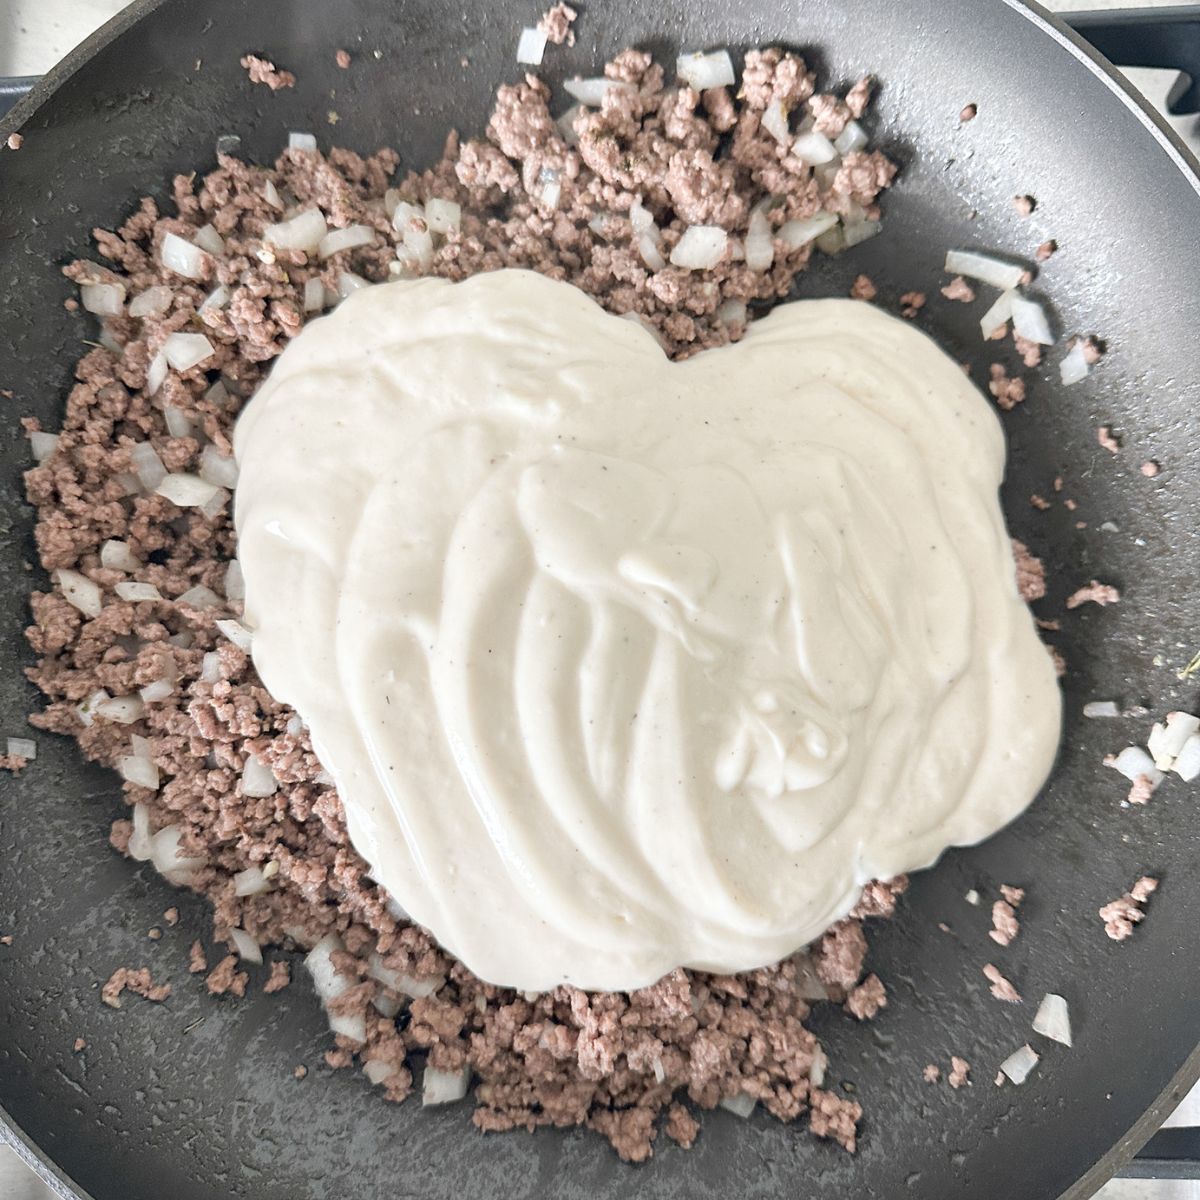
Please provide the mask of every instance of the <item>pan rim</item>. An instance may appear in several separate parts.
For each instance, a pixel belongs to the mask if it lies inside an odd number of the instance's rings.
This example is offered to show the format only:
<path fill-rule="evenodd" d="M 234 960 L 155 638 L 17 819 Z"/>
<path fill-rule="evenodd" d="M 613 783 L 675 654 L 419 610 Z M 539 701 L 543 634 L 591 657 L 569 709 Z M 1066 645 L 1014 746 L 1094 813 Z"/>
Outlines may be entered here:
<path fill-rule="evenodd" d="M 1036 0 L 1001 0 L 1004 6 L 1026 20 L 1087 69 L 1090 74 L 1120 100 L 1200 198 L 1200 159 L 1122 72 L 1060 18 Z M 1200 1045 L 1196 1046 L 1142 1116 L 1086 1173 L 1059 1196 L 1057 1200 L 1085 1200 L 1117 1173 L 1160 1128 L 1164 1119 L 1200 1079 Z M 86 64 L 145 17 L 174 0 L 133 0 L 123 9 L 78 45 L 36 82 L 31 91 L 0 120 L 0 142 L 27 124 L 50 98 Z M 94 1200 L 93 1196 L 74 1181 L 22 1128 L 6 1109 L 0 1105 L 0 1145 L 9 1145 L 18 1157 L 61 1200 Z"/>

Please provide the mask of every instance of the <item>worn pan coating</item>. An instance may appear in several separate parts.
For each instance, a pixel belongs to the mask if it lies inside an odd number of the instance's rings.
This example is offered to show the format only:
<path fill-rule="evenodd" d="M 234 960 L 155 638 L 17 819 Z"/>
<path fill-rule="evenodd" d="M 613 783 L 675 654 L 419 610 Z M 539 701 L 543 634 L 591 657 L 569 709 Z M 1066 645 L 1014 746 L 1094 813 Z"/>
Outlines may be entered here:
<path fill-rule="evenodd" d="M 1097 331 L 1112 351 L 1090 380 L 1067 391 L 1048 373 L 1006 423 L 1013 451 L 1005 502 L 1013 532 L 1047 557 L 1053 578 L 1042 612 L 1058 615 L 1066 592 L 1095 576 L 1123 586 L 1122 604 L 1072 615 L 1056 640 L 1070 664 L 1063 754 L 1044 796 L 1008 831 L 916 880 L 900 917 L 874 935 L 871 964 L 891 986 L 890 1008 L 869 1028 L 831 1010 L 817 1019 L 838 1080 L 867 1106 L 857 1158 L 763 1116 L 710 1115 L 694 1152 L 662 1143 L 649 1166 L 622 1166 L 601 1139 L 576 1132 L 481 1137 L 463 1107 L 427 1111 L 378 1103 L 361 1074 L 323 1069 L 324 1022 L 305 979 L 280 996 L 214 1003 L 183 971 L 186 945 L 207 926 L 202 904 L 112 853 L 104 837 L 122 802 L 115 777 L 83 762 L 70 742 L 41 736 L 37 764 L 18 779 L 0 778 L 0 930 L 15 936 L 0 952 L 0 1107 L 16 1146 L 68 1195 L 107 1200 L 315 1200 L 328 1197 L 972 1197 L 977 1200 L 1088 1195 L 1142 1140 L 1200 1070 L 1196 794 L 1175 781 L 1143 809 L 1121 810 L 1122 784 L 1100 758 L 1145 733 L 1147 721 L 1084 721 L 1085 699 L 1145 701 L 1158 711 L 1195 702 L 1195 689 L 1174 674 L 1197 648 L 1193 590 L 1200 575 L 1200 469 L 1195 452 L 1200 346 L 1194 334 L 1200 262 L 1200 203 L 1193 163 L 1104 65 L 1040 10 L 984 0 L 595 0 L 582 19 L 578 47 L 548 52 L 548 77 L 587 71 L 628 43 L 659 50 L 783 41 L 812 51 L 828 82 L 876 71 L 882 82 L 874 128 L 906 168 L 887 200 L 885 235 L 801 279 L 800 295 L 842 294 L 860 269 L 874 276 L 886 304 L 913 287 L 932 294 L 920 321 L 982 376 L 992 348 L 980 342 L 976 309 L 941 302 L 939 264 L 948 245 L 998 246 L 1027 255 L 1049 235 L 1062 246 L 1038 287 L 1057 308 L 1064 332 Z M 495 84 L 516 77 L 515 34 L 538 14 L 537 0 L 458 7 L 441 0 L 140 0 L 52 73 L 0 128 L 24 127 L 25 148 L 0 157 L 0 382 L 6 435 L 0 459 L 0 733 L 20 734 L 37 698 L 19 675 L 31 659 L 21 636 L 34 549 L 19 477 L 29 458 L 16 418 L 34 412 L 54 429 L 82 334 L 56 266 L 88 250 L 91 226 L 117 223 L 142 193 L 165 195 L 170 174 L 213 165 L 216 136 L 236 132 L 250 156 L 271 160 L 291 128 L 362 150 L 393 143 L 411 164 L 432 160 L 449 125 L 481 131 Z M 1046 990 L 1067 996 L 1077 1032 L 1073 1051 L 1034 1039 L 1043 1060 L 1022 1089 L 992 1085 L 998 1062 L 1028 1039 L 1033 1008 Z M 1147 922 L 1122 946 L 1105 939 L 1095 911 L 1146 871 L 1164 879 Z M 999 882 L 1030 885 L 1022 937 L 1006 952 L 986 940 L 987 912 L 962 901 L 971 886 L 991 895 Z M 176 981 L 169 1004 L 104 1008 L 96 989 L 117 965 L 144 963 Z M 249 85 L 236 60 L 253 48 L 297 72 L 299 87 L 275 95 Z M 954 1052 L 972 1062 L 974 1087 L 959 1093 L 922 1083 L 921 1068 Z M 1024 1006 L 1003 1006 L 989 997 L 979 967 L 996 956 L 1027 997 Z M 1079 509 L 1037 513 L 1027 501 L 1060 474 Z M 180 903 L 184 919 L 156 945 L 145 934 L 169 903 Z M 1099 422 L 1118 429 L 1125 447 L 1115 460 L 1095 442 Z M 1020 219 L 1009 200 L 1017 192 L 1038 196 L 1036 216 Z M 338 71 L 333 50 L 355 51 L 354 69 Z M 1149 457 L 1165 467 L 1153 482 L 1136 470 Z M 958 111 L 976 101 L 978 120 L 960 129 Z M 313 1067 L 303 1084 L 291 1079 L 298 1062 Z"/>

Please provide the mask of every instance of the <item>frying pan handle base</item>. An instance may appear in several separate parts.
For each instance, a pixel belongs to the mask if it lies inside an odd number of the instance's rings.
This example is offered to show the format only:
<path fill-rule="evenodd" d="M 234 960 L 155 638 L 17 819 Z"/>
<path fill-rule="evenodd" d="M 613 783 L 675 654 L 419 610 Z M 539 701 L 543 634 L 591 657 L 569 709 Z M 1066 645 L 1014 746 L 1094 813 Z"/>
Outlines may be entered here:
<path fill-rule="evenodd" d="M 1200 113 L 1200 5 L 1181 6 L 1075 12 L 1058 14 L 1063 21 L 1088 41 L 1102 54 L 1117 66 L 1173 69 L 1183 73 L 1168 97 L 1168 112 L 1177 116 Z"/>

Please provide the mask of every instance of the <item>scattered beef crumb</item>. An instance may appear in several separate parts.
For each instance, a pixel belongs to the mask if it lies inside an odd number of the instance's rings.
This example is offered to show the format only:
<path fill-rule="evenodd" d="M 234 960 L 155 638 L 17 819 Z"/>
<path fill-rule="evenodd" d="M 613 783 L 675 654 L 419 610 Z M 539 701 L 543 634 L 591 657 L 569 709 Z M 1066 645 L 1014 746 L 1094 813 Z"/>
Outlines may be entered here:
<path fill-rule="evenodd" d="M 925 1066 L 922 1073 L 924 1081 L 931 1084 L 938 1082 L 941 1076 L 941 1069 L 936 1065 L 931 1063 Z"/>
<path fill-rule="evenodd" d="M 1113 436 L 1111 426 L 1107 425 L 1101 425 L 1097 431 L 1097 438 L 1100 445 L 1114 455 L 1117 455 L 1120 449 L 1120 442 Z"/>
<path fill-rule="evenodd" d="M 1042 363 L 1042 349 L 1039 344 L 1018 334 L 1014 328 L 1013 339 L 1016 350 L 1021 355 L 1024 366 L 1028 368 L 1036 368 Z"/>
<path fill-rule="evenodd" d="M 173 905 L 163 912 L 163 920 L 169 927 L 173 927 L 177 925 L 180 918 L 179 909 Z"/>
<path fill-rule="evenodd" d="M 664 1128 L 667 1136 L 685 1149 L 690 1148 L 693 1144 L 699 1132 L 699 1123 L 683 1104 L 673 1103 L 668 1109 Z"/>
<path fill-rule="evenodd" d="M 1030 195 L 1026 194 L 1014 196 L 1013 201 L 1013 205 L 1021 216 L 1028 217 L 1034 212 L 1037 204 L 1036 199 Z"/>
<path fill-rule="evenodd" d="M 1048 619 L 1035 617 L 1035 623 L 1040 630 L 1052 632 L 1059 632 L 1061 629 L 1061 622 L 1056 619 Z"/>
<path fill-rule="evenodd" d="M 1040 558 L 1032 554 L 1024 543 L 1015 538 L 1011 540 L 1016 572 L 1017 589 L 1021 598 L 1027 603 L 1040 599 L 1045 595 L 1046 588 L 1044 564 Z"/>
<path fill-rule="evenodd" d="M 859 274 L 855 279 L 850 290 L 850 298 L 869 302 L 877 296 L 877 290 L 870 277 L 865 274 Z"/>
<path fill-rule="evenodd" d="M 0 937 L 0 944 L 9 947 L 13 946 L 14 938 L 12 934 L 7 934 Z"/>
<path fill-rule="evenodd" d="M 1001 884 L 999 889 L 1004 899 L 1015 908 L 1018 908 L 1024 900 L 1026 894 L 1025 889 L 1003 884 Z M 1054 629 L 1058 629 L 1057 623 L 1051 623 Z"/>
<path fill-rule="evenodd" d="M 295 87 L 296 77 L 292 72 L 277 69 L 274 63 L 255 55 L 244 55 L 239 63 L 247 72 L 251 83 L 265 85 L 273 91 Z"/>
<path fill-rule="evenodd" d="M 0 755 L 0 770 L 7 771 L 15 775 L 19 774 L 28 764 L 27 759 L 23 756 L 15 754 L 10 754 L 6 755 Z"/>
<path fill-rule="evenodd" d="M 336 64 L 339 68 L 344 70 L 349 68 L 351 64 L 351 56 L 349 52 L 343 48 L 336 50 L 335 57 Z"/>
<path fill-rule="evenodd" d="M 24 139 L 22 134 L 15 132 L 9 135 L 7 139 L 7 145 L 10 150 L 17 151 L 22 147 Z"/>
<path fill-rule="evenodd" d="M 1044 262 L 1048 260 L 1058 249 L 1058 243 L 1053 239 L 1048 239 L 1037 247 L 1035 254 L 1037 261 Z"/>
<path fill-rule="evenodd" d="M 208 968 L 207 959 L 202 944 L 198 941 L 194 941 L 190 947 L 188 971 L 192 974 L 197 974 L 206 972 Z"/>
<path fill-rule="evenodd" d="M 955 276 L 949 283 L 940 289 L 943 296 L 950 300 L 965 303 L 972 303 L 976 298 L 975 290 L 966 281 L 962 276 Z"/>
<path fill-rule="evenodd" d="M 810 1128 L 815 1135 L 835 1140 L 851 1153 L 855 1152 L 856 1146 L 857 1123 L 863 1113 L 859 1103 L 839 1098 L 831 1092 L 813 1088 L 809 1092 L 810 1109 L 809 1116 Z"/>
<path fill-rule="evenodd" d="M 1127 796 L 1127 802 L 1131 804 L 1144 805 L 1148 803 L 1153 794 L 1155 786 L 1150 776 L 1141 773 L 1133 781 Z"/>
<path fill-rule="evenodd" d="M 1005 900 L 997 900 L 992 907 L 992 918 L 993 928 L 988 932 L 991 939 L 1001 946 L 1009 946 L 1019 932 L 1020 926 L 1015 914 L 1014 906 Z"/>
<path fill-rule="evenodd" d="M 1068 511 L 1075 511 L 1078 506 L 1075 500 L 1068 498 L 1063 502 Z"/>
<path fill-rule="evenodd" d="M 1096 365 L 1105 354 L 1107 350 L 1105 343 L 1096 337 L 1090 335 L 1082 339 L 1083 358 L 1090 365 Z M 1074 341 L 1070 343 L 1073 347 Z"/>
<path fill-rule="evenodd" d="M 171 993 L 170 983 L 159 985 L 153 983 L 150 970 L 144 967 L 135 969 L 122 967 L 117 969 L 101 989 L 101 999 L 107 1006 L 117 1009 L 123 1007 L 120 998 L 123 991 L 128 990 L 152 1002 L 163 1002 Z"/>
<path fill-rule="evenodd" d="M 1002 410 L 1009 411 L 1026 399 L 1026 390 L 1025 381 L 1020 378 L 1010 378 L 1004 365 L 999 363 L 992 363 L 989 368 L 990 377 L 989 390 Z"/>
<path fill-rule="evenodd" d="M 1060 678 L 1064 677 L 1067 672 L 1067 664 L 1065 659 L 1061 652 L 1056 648 L 1051 646 L 1047 646 L 1048 651 L 1054 664 L 1056 675 Z"/>
<path fill-rule="evenodd" d="M 915 291 L 905 293 L 900 297 L 901 315 L 908 319 L 914 319 L 926 303 L 926 297 L 924 293 Z"/>
<path fill-rule="evenodd" d="M 576 39 L 574 31 L 571 27 L 578 15 L 577 11 L 566 3 L 558 3 L 544 14 L 539 21 L 537 28 L 546 35 L 547 40 L 552 44 L 574 46 Z"/>
<path fill-rule="evenodd" d="M 844 1006 L 846 1011 L 861 1021 L 873 1019 L 879 1011 L 887 1006 L 886 990 L 877 975 L 871 974 L 860 984 L 851 991 Z"/>
<path fill-rule="evenodd" d="M 977 116 L 978 108 L 975 103 L 968 103 L 960 112 L 959 117 L 960 123 L 965 123 L 971 121 Z"/>
<path fill-rule="evenodd" d="M 154 926 L 149 929 L 147 935 L 150 940 L 159 941 L 163 936 L 163 932 L 161 928 Z"/>
<path fill-rule="evenodd" d="M 77 1037 L 73 1044 L 73 1051 L 78 1054 L 87 1048 L 87 1041 L 82 1037 Z"/>
<path fill-rule="evenodd" d="M 238 958 L 236 954 L 230 954 L 223 958 L 205 979 L 205 986 L 211 995 L 217 996 L 229 993 L 239 998 L 245 995 L 249 978 L 247 972 L 237 970 Z"/>
<path fill-rule="evenodd" d="M 1050 502 L 1045 499 L 1041 496 L 1037 494 L 1033 494 L 1030 498 L 1031 505 L 1037 509 L 1043 511 L 1048 510 L 1051 506 Z"/>
<path fill-rule="evenodd" d="M 1020 1003 L 1022 998 L 1014 986 L 999 970 L 995 965 L 988 963 L 983 968 L 983 974 L 989 981 L 991 985 L 990 990 L 992 995 L 999 1000 L 1014 1003 Z"/>
<path fill-rule="evenodd" d="M 970 1066 L 966 1060 L 957 1056 L 951 1056 L 951 1063 L 952 1069 L 948 1079 L 950 1086 L 956 1090 L 970 1083 L 969 1076 Z"/>
<path fill-rule="evenodd" d="M 296 1067 L 293 1072 L 293 1077 L 298 1080 L 304 1079 L 308 1073 L 308 1068 L 302 1064 Z"/>
<path fill-rule="evenodd" d="M 1066 609 L 1075 609 L 1087 603 L 1094 603 L 1100 606 L 1105 606 L 1120 601 L 1120 592 L 1116 587 L 1093 580 L 1088 584 L 1078 589 L 1066 599 Z"/>
<path fill-rule="evenodd" d="M 1160 472 L 1160 466 L 1155 460 L 1148 460 L 1141 465 L 1140 471 L 1145 477 L 1152 478 L 1156 477 Z"/>
<path fill-rule="evenodd" d="M 1062 492 L 1064 485 L 1064 479 L 1061 475 L 1054 478 L 1053 483 L 1053 490 L 1056 492 Z"/>
<path fill-rule="evenodd" d="M 1134 925 L 1141 922 L 1145 915 L 1142 906 L 1158 886 L 1158 880 L 1152 877 L 1142 877 L 1122 897 L 1107 904 L 1098 910 L 1100 918 L 1104 922 L 1106 934 L 1115 941 L 1123 941 L 1132 934 Z"/>
<path fill-rule="evenodd" d="M 276 961 L 271 964 L 270 975 L 263 988 L 266 993 L 273 993 L 283 990 L 291 983 L 290 966 L 286 961 Z"/>

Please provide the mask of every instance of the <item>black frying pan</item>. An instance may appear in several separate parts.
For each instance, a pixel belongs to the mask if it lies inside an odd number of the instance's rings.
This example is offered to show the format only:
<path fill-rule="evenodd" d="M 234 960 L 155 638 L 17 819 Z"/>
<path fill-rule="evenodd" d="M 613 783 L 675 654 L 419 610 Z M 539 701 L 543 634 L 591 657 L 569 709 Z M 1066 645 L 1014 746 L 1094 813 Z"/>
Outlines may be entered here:
<path fill-rule="evenodd" d="M 980 343 L 974 310 L 936 296 L 945 248 L 967 244 L 1026 253 L 1047 236 L 1062 247 L 1038 285 L 1069 331 L 1099 332 L 1112 350 L 1090 380 L 1068 391 L 1043 371 L 1028 403 L 1006 418 L 1013 456 L 1004 499 L 1012 528 L 1053 567 L 1044 613 L 1059 615 L 1065 593 L 1095 575 L 1123 586 L 1122 604 L 1073 615 L 1057 640 L 1071 666 L 1062 757 L 1042 798 L 1013 828 L 916 879 L 899 919 L 875 932 L 871 964 L 890 984 L 892 1004 L 870 1028 L 830 1010 L 817 1019 L 836 1083 L 867 1105 L 857 1158 L 770 1119 L 711 1114 L 693 1152 L 661 1143 L 649 1166 L 625 1167 L 598 1138 L 577 1133 L 482 1137 L 462 1107 L 428 1111 L 379 1103 L 360 1075 L 320 1067 L 326 1024 L 305 980 L 278 997 L 215 1003 L 182 970 L 186 946 L 207 924 L 200 902 L 111 853 L 104 838 L 121 801 L 115 777 L 82 761 L 70 742 L 41 737 L 38 763 L 18 779 L 0 779 L 0 930 L 16 937 L 0 954 L 0 1113 L 16 1146 L 64 1193 L 98 1200 L 371 1197 L 963 1197 L 1023 1200 L 1089 1194 L 1140 1144 L 1200 1071 L 1196 794 L 1173 782 L 1144 809 L 1121 810 L 1122 784 L 1100 757 L 1145 734 L 1147 721 L 1084 721 L 1080 705 L 1096 697 L 1191 708 L 1196 689 L 1175 676 L 1198 647 L 1193 592 L 1200 574 L 1200 464 L 1194 451 L 1200 399 L 1200 344 L 1194 334 L 1200 276 L 1200 200 L 1194 162 L 1092 52 L 1042 11 L 996 0 L 658 0 L 592 0 L 575 49 L 549 53 L 547 77 L 586 72 L 628 43 L 656 49 L 791 42 L 811 53 L 829 83 L 875 71 L 882 82 L 874 129 L 905 169 L 886 201 L 885 235 L 801 278 L 800 295 L 843 294 L 859 270 L 873 275 L 887 304 L 914 287 L 932 295 L 921 322 L 981 375 L 995 348 Z M 499 0 L 466 12 L 441 0 L 141 0 L 62 64 L 0 126 L 0 139 L 20 124 L 25 148 L 0 156 L 0 386 L 12 388 L 0 458 L 0 732 L 19 733 L 38 698 L 20 680 L 33 545 L 19 478 L 28 456 L 15 419 L 32 412 L 54 429 L 82 334 L 56 265 L 89 251 L 89 228 L 118 222 L 143 192 L 164 196 L 171 173 L 213 166 L 216 136 L 236 132 L 249 156 L 271 160 L 292 128 L 363 150 L 394 143 L 411 164 L 432 160 L 449 125 L 481 131 L 495 84 L 516 77 L 515 36 L 543 6 Z M 1004 1007 L 988 996 L 979 966 L 993 957 L 985 910 L 964 905 L 965 891 L 1028 884 L 1023 935 L 1003 959 L 1028 1003 Z M 1067 996 L 1077 1031 L 1073 1051 L 1036 1039 L 1043 1061 L 1022 1089 L 992 1085 L 998 1062 L 1028 1039 L 1032 1010 L 1045 990 Z M 146 962 L 177 983 L 166 1006 L 103 1007 L 96 989 L 116 966 Z M 1145 871 L 1164 879 L 1147 921 L 1121 946 L 1106 940 L 1095 912 Z M 253 48 L 298 73 L 299 87 L 274 95 L 248 84 L 237 58 Z M 972 1061 L 974 1086 L 959 1093 L 922 1083 L 921 1068 L 954 1052 Z M 1027 499 L 1061 473 L 1079 510 L 1036 513 Z M 156 944 L 144 935 L 169 903 L 180 903 L 184 920 Z M 1096 424 L 1112 423 L 1126 443 L 1116 460 L 1096 444 Z M 1009 203 L 1015 192 L 1037 196 L 1037 214 L 1024 221 Z M 354 70 L 336 70 L 333 49 L 357 51 Z M 1149 457 L 1165 467 L 1153 482 L 1136 470 Z M 979 118 L 961 129 L 957 113 L 971 100 Z M 297 1062 L 313 1068 L 302 1085 L 290 1078 Z"/>

